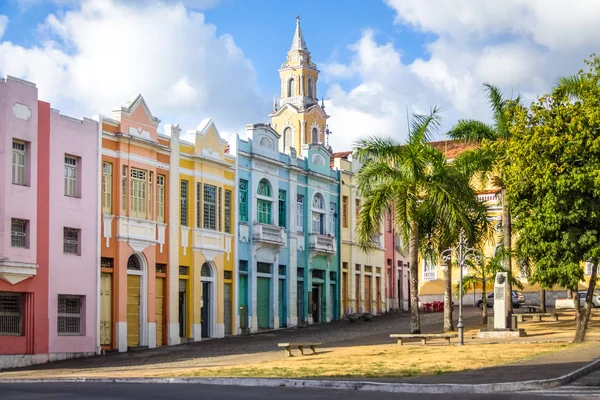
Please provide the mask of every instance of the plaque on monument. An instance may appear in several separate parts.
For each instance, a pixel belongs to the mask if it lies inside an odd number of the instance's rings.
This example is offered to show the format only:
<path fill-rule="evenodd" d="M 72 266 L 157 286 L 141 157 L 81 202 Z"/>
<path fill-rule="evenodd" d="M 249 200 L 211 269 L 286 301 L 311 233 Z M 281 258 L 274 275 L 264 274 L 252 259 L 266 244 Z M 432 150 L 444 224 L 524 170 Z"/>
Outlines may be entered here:
<path fill-rule="evenodd" d="M 507 272 L 500 272 L 496 274 L 496 278 L 494 284 L 494 329 L 507 329 L 506 320 L 506 312 L 505 297 L 505 293 L 507 282 Z"/>

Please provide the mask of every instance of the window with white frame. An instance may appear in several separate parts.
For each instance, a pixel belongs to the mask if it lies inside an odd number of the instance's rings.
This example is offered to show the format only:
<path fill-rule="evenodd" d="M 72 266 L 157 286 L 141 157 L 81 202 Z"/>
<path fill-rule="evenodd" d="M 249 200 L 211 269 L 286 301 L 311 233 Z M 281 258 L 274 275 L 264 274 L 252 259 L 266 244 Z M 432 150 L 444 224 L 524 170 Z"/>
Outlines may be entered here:
<path fill-rule="evenodd" d="M 23 293 L 7 292 L 0 292 L 0 336 L 19 336 L 23 335 Z"/>
<path fill-rule="evenodd" d="M 65 254 L 80 255 L 80 230 L 78 229 L 65 227 L 63 232 L 64 238 L 64 244 L 63 248 Z"/>
<path fill-rule="evenodd" d="M 584 270 L 586 271 L 585 274 L 589 276 L 593 275 L 592 274 L 593 268 L 593 263 L 588 261 L 585 264 L 586 269 Z M 597 268 L 598 275 L 600 275 L 600 264 Z"/>
<path fill-rule="evenodd" d="M 201 221 L 202 223 L 202 210 L 201 206 L 202 188 L 202 184 L 198 182 L 197 181 L 196 188 L 196 227 L 200 229 L 202 226 Z"/>
<path fill-rule="evenodd" d="M 229 190 L 225 190 L 224 206 L 225 210 L 224 211 L 225 215 L 224 216 L 225 220 L 224 221 L 224 231 L 227 233 L 231 233 L 231 200 L 232 192 Z"/>
<path fill-rule="evenodd" d="M 316 193 L 313 198 L 312 211 L 313 233 L 321 234 L 325 234 L 325 201 L 323 197 L 320 193 Z"/>
<path fill-rule="evenodd" d="M 148 188 L 148 206 L 147 219 L 152 220 L 153 218 L 153 192 L 154 176 L 153 172 L 149 171 Z"/>
<path fill-rule="evenodd" d="M 128 168 L 127 166 L 123 166 L 122 173 L 122 210 L 123 214 L 127 216 L 128 214 Z"/>
<path fill-rule="evenodd" d="M 429 260 L 423 260 L 423 280 L 436 280 L 437 278 L 437 266 Z"/>
<path fill-rule="evenodd" d="M 272 224 L 272 191 L 270 183 L 266 179 L 262 179 L 258 185 L 257 191 L 257 195 L 262 197 L 257 198 L 257 218 L 259 223 L 268 225 Z"/>
<path fill-rule="evenodd" d="M 78 336 L 83 335 L 83 296 L 59 295 L 58 297 L 57 333 L 61 336 Z"/>
<path fill-rule="evenodd" d="M 103 213 L 111 214 L 112 210 L 112 164 L 104 161 L 103 165 L 102 190 L 102 207 Z"/>
<path fill-rule="evenodd" d="M 17 219 L 13 218 L 11 221 L 11 247 L 20 248 L 28 248 L 28 221 L 23 219 Z"/>
<path fill-rule="evenodd" d="M 165 206 L 165 176 L 158 174 L 157 177 L 157 222 L 164 222 Z"/>
<path fill-rule="evenodd" d="M 284 149 L 286 149 L 289 147 L 293 147 L 293 133 L 291 128 L 287 127 L 284 130 L 283 136 L 284 144 Z"/>
<path fill-rule="evenodd" d="M 300 194 L 297 195 L 296 215 L 297 221 L 296 220 L 297 232 L 303 233 L 304 231 L 304 195 Z"/>
<path fill-rule="evenodd" d="M 19 185 L 26 185 L 26 143 L 18 140 L 13 140 L 12 145 L 12 183 Z"/>
<path fill-rule="evenodd" d="M 188 180 L 181 180 L 180 185 L 180 222 L 182 226 L 188 226 Z"/>
<path fill-rule="evenodd" d="M 217 230 L 217 224 L 217 191 L 216 186 L 204 184 L 204 207 L 203 211 L 204 223 L 204 228 L 207 229 Z"/>
<path fill-rule="evenodd" d="M 79 160 L 77 157 L 65 155 L 64 160 L 64 192 L 65 196 L 74 197 L 79 197 L 78 178 L 78 168 Z"/>
<path fill-rule="evenodd" d="M 336 219 L 337 214 L 336 209 L 337 205 L 333 202 L 330 202 L 329 220 L 330 224 L 330 235 L 335 236 L 336 231 L 337 217 Z"/>
<path fill-rule="evenodd" d="M 130 184 L 131 208 L 131 216 L 135 218 L 146 219 L 147 215 L 147 190 L 146 192 L 147 184 L 147 171 L 134 168 L 131 168 L 130 179 L 131 177 Z"/>

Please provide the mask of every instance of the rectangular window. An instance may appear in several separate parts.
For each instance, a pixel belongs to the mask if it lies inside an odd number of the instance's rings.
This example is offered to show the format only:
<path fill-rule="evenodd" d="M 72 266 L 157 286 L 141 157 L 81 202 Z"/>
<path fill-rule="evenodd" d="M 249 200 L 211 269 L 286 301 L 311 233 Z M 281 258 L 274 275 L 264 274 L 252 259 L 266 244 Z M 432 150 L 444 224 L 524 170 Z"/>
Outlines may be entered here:
<path fill-rule="evenodd" d="M 330 202 L 330 211 L 329 215 L 330 229 L 330 234 L 335 237 L 336 231 L 336 223 L 337 225 L 336 216 L 336 207 L 337 207 L 336 203 L 332 202 Z"/>
<path fill-rule="evenodd" d="M 148 189 L 148 208 L 147 219 L 152 220 L 153 220 L 153 180 L 154 176 L 153 172 L 149 172 Z"/>
<path fill-rule="evenodd" d="M 248 222 L 248 182 L 245 180 L 240 180 L 239 185 L 239 214 L 240 222 Z"/>
<path fill-rule="evenodd" d="M 225 190 L 225 203 L 224 205 L 225 209 L 224 213 L 225 211 L 224 229 L 226 233 L 231 233 L 231 198 L 232 192 L 229 190 Z"/>
<path fill-rule="evenodd" d="M 103 164 L 102 190 L 102 209 L 103 213 L 110 214 L 112 213 L 112 164 L 105 162 Z"/>
<path fill-rule="evenodd" d="M 131 204 L 131 216 L 135 218 L 146 219 L 147 214 L 146 211 L 147 204 L 146 191 L 146 183 L 147 171 L 131 168 L 130 178 L 131 178 L 130 184 Z"/>
<path fill-rule="evenodd" d="M 202 185 L 201 183 L 197 183 L 196 188 L 196 222 L 197 228 L 202 228 L 201 221 L 201 211 L 202 213 L 201 205 Z"/>
<path fill-rule="evenodd" d="M 343 196 L 342 201 L 342 223 L 343 227 L 348 227 L 348 196 Z"/>
<path fill-rule="evenodd" d="M 325 234 L 325 214 L 323 214 L 319 212 L 314 212 L 312 213 L 313 217 L 313 233 L 320 234 Z"/>
<path fill-rule="evenodd" d="M 19 185 L 26 185 L 26 143 L 18 140 L 13 140 L 12 145 L 12 183 Z"/>
<path fill-rule="evenodd" d="M 78 336 L 83 335 L 82 325 L 83 305 L 83 296 L 76 296 L 58 295 L 58 306 L 57 329 L 58 336 Z"/>
<path fill-rule="evenodd" d="M 19 336 L 23 335 L 23 295 L 20 293 L 0 292 L 0 336 Z"/>
<path fill-rule="evenodd" d="M 246 260 L 240 260 L 239 263 L 239 271 L 242 272 L 248 272 L 248 261 Z"/>
<path fill-rule="evenodd" d="M 65 227 L 63 232 L 64 238 L 64 246 L 63 246 L 65 254 L 80 255 L 80 245 L 79 247 L 80 239 L 80 230 L 72 228 Z"/>
<path fill-rule="evenodd" d="M 180 222 L 182 226 L 188 226 L 188 180 L 181 180 L 180 185 L 180 208 L 181 206 L 180 215 Z"/>
<path fill-rule="evenodd" d="M 216 212 L 216 203 L 217 199 L 216 188 L 215 186 L 204 184 L 204 210 L 203 214 L 204 218 L 204 229 L 210 229 L 215 230 L 217 229 Z"/>
<path fill-rule="evenodd" d="M 264 224 L 272 224 L 271 207 L 271 202 L 266 200 L 258 199 L 257 200 L 258 218 L 258 222 Z"/>
<path fill-rule="evenodd" d="M 16 219 L 12 218 L 11 221 L 11 247 L 20 248 L 28 248 L 28 221 L 21 219 Z"/>
<path fill-rule="evenodd" d="M 65 155 L 64 162 L 64 192 L 65 196 L 75 197 L 79 197 L 78 182 L 78 158 L 71 156 Z"/>
<path fill-rule="evenodd" d="M 302 233 L 304 230 L 304 195 L 297 195 L 296 217 L 297 231 L 298 232 Z"/>
<path fill-rule="evenodd" d="M 128 189 L 127 191 L 128 186 L 127 181 L 128 183 L 128 168 L 127 166 L 123 166 L 122 173 L 122 211 L 125 216 L 129 215 L 128 214 Z"/>
<path fill-rule="evenodd" d="M 218 189 L 218 204 L 217 208 L 218 212 L 218 218 L 217 222 L 218 230 L 220 231 L 224 230 L 222 228 L 222 189 L 220 186 Z"/>
<path fill-rule="evenodd" d="M 157 222 L 164 222 L 165 206 L 165 176 L 158 174 L 157 177 Z"/>
<path fill-rule="evenodd" d="M 278 216 L 279 220 L 279 226 L 285 228 L 286 226 L 286 191 L 282 190 L 279 190 Z"/>

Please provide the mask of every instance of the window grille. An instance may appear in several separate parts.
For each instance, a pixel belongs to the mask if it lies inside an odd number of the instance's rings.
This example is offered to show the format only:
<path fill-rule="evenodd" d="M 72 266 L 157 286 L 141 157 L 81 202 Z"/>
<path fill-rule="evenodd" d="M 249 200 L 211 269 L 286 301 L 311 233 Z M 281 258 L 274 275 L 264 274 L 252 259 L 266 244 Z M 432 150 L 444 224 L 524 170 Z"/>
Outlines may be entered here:
<path fill-rule="evenodd" d="M 224 271 L 224 279 L 227 280 L 231 280 L 233 275 L 232 271 Z"/>
<path fill-rule="evenodd" d="M 165 210 L 164 206 L 165 196 L 165 175 L 157 175 L 157 222 L 164 222 L 164 216 Z"/>
<path fill-rule="evenodd" d="M 284 265 L 279 265 L 278 272 L 279 275 L 285 275 L 286 273 L 286 266 Z"/>
<path fill-rule="evenodd" d="M 217 230 L 216 211 L 216 188 L 215 186 L 204 184 L 204 208 L 203 212 L 204 222 L 204 228 L 208 229 Z"/>
<path fill-rule="evenodd" d="M 189 275 L 189 267 L 185 266 L 179 266 L 179 275 L 183 275 L 185 276 Z"/>
<path fill-rule="evenodd" d="M 108 258 L 102 257 L 101 260 L 101 268 L 107 268 L 112 269 L 114 266 L 114 259 L 112 258 Z"/>
<path fill-rule="evenodd" d="M 58 310 L 57 333 L 61 336 L 78 336 L 83 334 L 82 328 L 83 300 L 82 296 L 74 296 L 58 295 Z"/>
<path fill-rule="evenodd" d="M 324 271 L 322 270 L 313 270 L 312 273 L 312 278 L 315 279 L 320 279 L 322 280 L 324 276 Z"/>
<path fill-rule="evenodd" d="M 279 226 L 282 227 L 286 227 L 286 191 L 282 190 L 279 190 L 278 215 L 279 221 Z"/>
<path fill-rule="evenodd" d="M 304 279 L 304 275 L 305 269 L 303 268 L 297 268 L 297 279 L 302 280 Z"/>
<path fill-rule="evenodd" d="M 19 185 L 26 185 L 26 178 L 25 174 L 26 168 L 26 145 L 24 142 L 13 140 L 12 145 L 12 183 Z"/>
<path fill-rule="evenodd" d="M 271 197 L 271 188 L 270 184 L 266 179 L 262 179 L 259 183 L 257 193 L 259 195 L 267 197 Z"/>
<path fill-rule="evenodd" d="M 79 255 L 79 236 L 80 230 L 78 229 L 64 227 L 64 253 L 68 254 L 72 254 Z"/>
<path fill-rule="evenodd" d="M 64 160 L 65 166 L 65 174 L 64 178 L 65 182 L 65 196 L 78 197 L 78 159 L 74 157 L 70 156 L 65 156 Z"/>
<path fill-rule="evenodd" d="M 28 243 L 27 242 L 27 229 L 28 221 L 20 219 L 11 219 L 11 247 L 22 248 L 27 248 Z"/>
<path fill-rule="evenodd" d="M 247 190 L 248 186 L 248 182 L 245 180 L 240 180 L 239 185 L 239 214 L 240 222 L 248 222 L 248 192 Z"/>
<path fill-rule="evenodd" d="M 297 228 L 297 232 L 303 232 L 304 230 L 304 195 L 297 195 L 297 203 L 296 212 L 297 222 L 296 220 Z"/>
<path fill-rule="evenodd" d="M 201 183 L 197 183 L 196 188 L 196 224 L 197 228 L 202 228 L 201 219 L 202 212 L 201 211 L 201 205 L 202 187 Z"/>
<path fill-rule="evenodd" d="M 232 192 L 229 190 L 225 190 L 225 194 L 224 207 L 225 207 L 224 214 L 225 212 L 224 218 L 225 216 L 224 225 L 224 231 L 227 233 L 231 233 L 231 196 Z"/>
<path fill-rule="evenodd" d="M 180 203 L 181 207 L 180 214 L 180 222 L 182 226 L 188 226 L 188 180 L 182 180 L 180 184 Z"/>
<path fill-rule="evenodd" d="M 160 264 L 158 263 L 155 265 L 156 273 L 162 273 L 162 274 L 166 273 L 166 264 Z"/>
<path fill-rule="evenodd" d="M 103 177 L 102 188 L 103 192 L 102 196 L 103 202 L 103 213 L 111 214 L 112 210 L 112 164 L 104 162 L 103 165 Z"/>
<path fill-rule="evenodd" d="M 246 260 L 240 260 L 239 263 L 239 271 L 242 272 L 248 272 L 248 261 Z"/>
<path fill-rule="evenodd" d="M 211 269 L 209 265 L 205 263 L 204 263 L 201 268 L 201 276 L 207 277 L 211 277 L 212 275 Z"/>
<path fill-rule="evenodd" d="M 23 335 L 23 295 L 20 293 L 16 293 L 0 292 L 0 336 L 19 336 Z"/>
<path fill-rule="evenodd" d="M 260 263 L 257 264 L 257 272 L 260 273 L 270 274 L 271 272 L 271 264 L 258 262 Z"/>
<path fill-rule="evenodd" d="M 127 267 L 128 270 L 141 271 L 142 269 L 140 261 L 137 256 L 133 255 L 131 255 L 128 260 Z"/>

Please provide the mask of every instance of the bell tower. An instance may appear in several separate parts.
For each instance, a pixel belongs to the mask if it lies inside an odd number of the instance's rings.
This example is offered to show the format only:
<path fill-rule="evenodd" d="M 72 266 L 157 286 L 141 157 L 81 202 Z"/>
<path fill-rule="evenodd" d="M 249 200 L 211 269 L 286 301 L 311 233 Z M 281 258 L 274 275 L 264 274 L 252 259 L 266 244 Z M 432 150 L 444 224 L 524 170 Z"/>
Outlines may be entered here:
<path fill-rule="evenodd" d="M 271 115 L 273 128 L 281 135 L 279 143 L 279 151 L 288 152 L 290 147 L 295 148 L 298 154 L 302 153 L 303 146 L 309 144 L 325 144 L 326 120 L 329 116 L 324 112 L 324 104 L 319 105 L 317 94 L 317 84 L 319 73 L 316 66 L 312 61 L 300 25 L 299 15 L 296 19 L 296 25 L 291 47 L 287 54 L 287 58 L 279 70 L 281 85 L 281 92 L 279 100 L 275 98 Z"/>

